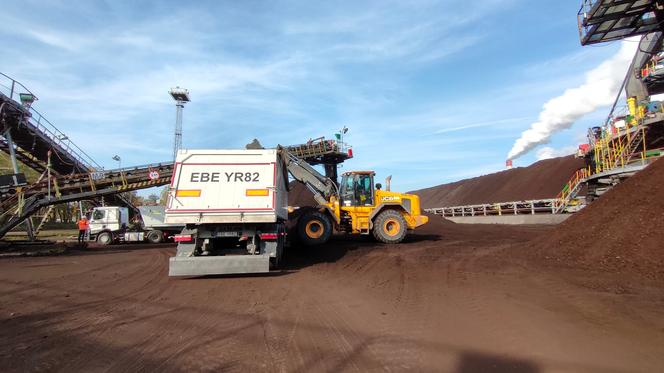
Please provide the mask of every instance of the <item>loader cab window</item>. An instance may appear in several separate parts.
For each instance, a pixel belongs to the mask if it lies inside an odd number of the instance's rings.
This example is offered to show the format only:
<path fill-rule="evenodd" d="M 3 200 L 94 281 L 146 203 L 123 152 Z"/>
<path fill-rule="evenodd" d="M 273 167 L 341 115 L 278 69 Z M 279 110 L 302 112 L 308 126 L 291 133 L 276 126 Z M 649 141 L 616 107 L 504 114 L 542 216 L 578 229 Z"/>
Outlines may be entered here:
<path fill-rule="evenodd" d="M 353 205 L 354 198 L 353 175 L 343 175 L 342 180 L 340 186 L 340 196 L 341 202 L 340 200 L 342 206 L 349 206 Z"/>
<path fill-rule="evenodd" d="M 373 175 L 369 174 L 349 174 L 343 176 L 340 187 L 340 191 L 342 206 L 372 206 L 374 203 Z"/>

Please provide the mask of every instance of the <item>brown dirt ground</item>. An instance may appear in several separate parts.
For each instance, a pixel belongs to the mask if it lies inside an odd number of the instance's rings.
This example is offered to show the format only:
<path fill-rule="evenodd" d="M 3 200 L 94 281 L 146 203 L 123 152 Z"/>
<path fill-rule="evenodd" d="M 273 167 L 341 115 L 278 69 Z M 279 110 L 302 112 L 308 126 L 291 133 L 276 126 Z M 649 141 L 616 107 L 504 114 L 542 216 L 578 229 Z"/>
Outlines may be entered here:
<path fill-rule="evenodd" d="M 629 179 L 613 188 L 596 201 L 546 234 L 536 238 L 514 255 L 523 255 L 532 263 L 546 265 L 575 268 L 598 272 L 612 273 L 622 276 L 635 276 L 644 281 L 652 280 L 664 283 L 664 197 L 664 162 L 659 160 Z"/>
<path fill-rule="evenodd" d="M 212 276 L 184 279 L 167 277 L 168 258 L 174 254 L 174 245 L 132 245 L 92 248 L 62 256 L 0 259 L 0 365 L 3 371 L 336 371 L 537 372 L 659 372 L 664 362 L 664 284 L 661 279 L 664 163 L 659 162 L 602 197 L 599 201 L 558 227 L 479 225 L 461 225 L 436 217 L 400 245 L 381 245 L 366 237 L 339 236 L 321 248 L 291 248 L 286 252 L 284 269 L 264 276 Z M 295 185 L 289 204 L 304 206 L 313 204 L 303 185 Z M 521 175 L 532 184 L 546 177 L 544 171 Z M 566 172 L 567 161 L 554 159 L 551 164 Z M 517 185 L 510 177 L 502 181 Z"/>
<path fill-rule="evenodd" d="M 365 237 L 340 237 L 317 249 L 288 249 L 285 270 L 261 276 L 214 276 L 187 279 L 167 277 L 168 258 L 175 253 L 172 245 L 132 245 L 76 251 L 66 256 L 0 259 L 0 366 L 5 371 L 327 371 L 546 372 L 655 372 L 664 364 L 663 288 L 635 287 L 627 294 L 577 284 L 600 280 L 585 273 L 553 268 L 545 270 L 509 260 L 509 255 L 494 255 L 518 250 L 519 243 L 536 237 L 552 228 L 534 227 L 458 225 L 433 216 L 431 223 L 400 245 L 380 245 Z"/>
<path fill-rule="evenodd" d="M 419 190 L 412 192 L 420 196 L 422 207 L 427 208 L 474 204 L 552 198 L 556 196 L 575 171 L 585 166 L 585 161 L 568 156 L 539 161 L 527 167 L 519 167 L 487 175 Z"/>

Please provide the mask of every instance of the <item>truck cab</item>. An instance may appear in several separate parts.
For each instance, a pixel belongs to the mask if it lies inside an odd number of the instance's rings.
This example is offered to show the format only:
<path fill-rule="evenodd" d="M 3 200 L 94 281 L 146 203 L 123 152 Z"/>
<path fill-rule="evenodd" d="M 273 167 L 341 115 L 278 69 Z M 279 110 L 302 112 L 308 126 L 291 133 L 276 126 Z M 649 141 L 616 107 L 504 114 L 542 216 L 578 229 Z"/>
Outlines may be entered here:
<path fill-rule="evenodd" d="M 95 235 L 105 230 L 116 231 L 128 227 L 128 208 L 122 207 L 95 207 L 92 212 L 89 223 L 90 225 L 90 233 Z"/>
<path fill-rule="evenodd" d="M 95 207 L 92 212 L 89 220 L 90 232 L 90 240 L 96 240 L 103 244 L 110 244 L 114 239 L 114 237 L 117 232 L 124 231 L 128 227 L 129 217 L 128 208 L 124 207 Z"/>
<path fill-rule="evenodd" d="M 173 235 L 180 232 L 185 226 L 181 224 L 169 224 L 164 222 L 165 212 L 165 206 L 139 206 L 140 217 L 137 215 L 130 225 L 129 218 L 129 209 L 125 207 L 107 206 L 109 207 L 95 207 L 92 212 L 89 220 L 90 228 L 90 240 L 96 240 L 99 244 L 107 245 L 116 242 L 140 242 L 146 240 L 151 243 L 160 243 L 165 241 Z"/>

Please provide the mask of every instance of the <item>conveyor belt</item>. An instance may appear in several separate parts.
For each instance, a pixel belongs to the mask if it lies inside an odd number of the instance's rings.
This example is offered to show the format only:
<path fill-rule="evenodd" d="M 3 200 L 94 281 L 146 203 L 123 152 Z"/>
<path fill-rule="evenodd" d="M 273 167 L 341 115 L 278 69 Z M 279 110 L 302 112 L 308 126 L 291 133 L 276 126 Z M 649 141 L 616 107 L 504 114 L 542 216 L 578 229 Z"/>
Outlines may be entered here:
<path fill-rule="evenodd" d="M 557 209 L 558 199 L 542 199 L 538 200 L 531 200 L 476 204 L 444 207 L 429 208 L 423 210 L 426 212 L 441 215 L 445 217 L 480 216 L 503 215 L 538 214 L 555 214 Z"/>
<path fill-rule="evenodd" d="M 40 209 L 47 206 L 111 195 L 169 184 L 171 180 L 173 168 L 172 163 L 162 163 L 142 166 L 112 170 L 83 173 L 52 177 L 50 181 L 46 179 L 25 188 L 20 192 L 0 203 L 0 237 L 4 236 L 8 231 L 20 224 Z"/>

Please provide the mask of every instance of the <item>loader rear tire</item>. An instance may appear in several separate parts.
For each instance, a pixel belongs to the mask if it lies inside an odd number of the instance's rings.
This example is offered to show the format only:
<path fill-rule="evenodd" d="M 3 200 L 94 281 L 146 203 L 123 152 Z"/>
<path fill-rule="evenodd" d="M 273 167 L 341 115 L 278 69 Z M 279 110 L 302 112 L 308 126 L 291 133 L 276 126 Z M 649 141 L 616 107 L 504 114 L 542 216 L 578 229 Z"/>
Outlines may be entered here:
<path fill-rule="evenodd" d="M 391 210 L 383 210 L 374 221 L 372 232 L 374 237 L 379 241 L 384 243 L 393 244 L 401 242 L 405 237 L 407 233 L 407 225 L 405 219 L 399 211 Z"/>
<path fill-rule="evenodd" d="M 329 217 L 325 214 L 317 211 L 310 211 L 301 216 L 298 221 L 298 235 L 302 243 L 308 246 L 319 245 L 328 241 L 332 233 L 332 224 Z"/>
<path fill-rule="evenodd" d="M 152 230 L 147 233 L 147 239 L 150 243 L 157 244 L 162 242 L 163 240 L 163 234 L 161 231 L 157 230 Z"/>

